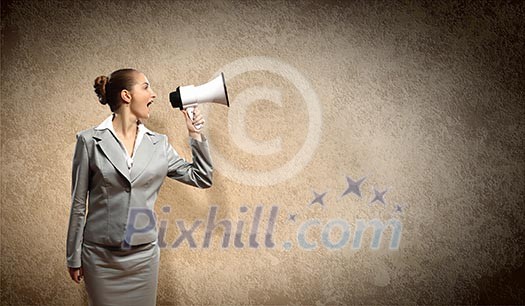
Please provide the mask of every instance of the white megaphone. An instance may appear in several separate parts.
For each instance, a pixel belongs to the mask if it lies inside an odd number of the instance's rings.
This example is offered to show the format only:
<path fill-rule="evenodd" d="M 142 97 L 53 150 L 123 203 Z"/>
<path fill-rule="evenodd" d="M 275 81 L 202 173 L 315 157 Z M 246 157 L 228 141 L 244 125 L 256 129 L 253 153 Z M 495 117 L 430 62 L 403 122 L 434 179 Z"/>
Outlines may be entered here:
<path fill-rule="evenodd" d="M 223 72 L 219 76 L 209 82 L 199 86 L 190 85 L 188 86 L 181 86 L 177 87 L 176 91 L 170 93 L 170 102 L 173 108 L 186 109 L 191 119 L 194 120 L 194 112 L 193 114 L 194 107 L 201 103 L 209 103 L 209 102 L 222 104 L 229 107 L 229 103 L 225 81 Z M 194 128 L 199 129 L 203 126 L 199 124 Z"/>

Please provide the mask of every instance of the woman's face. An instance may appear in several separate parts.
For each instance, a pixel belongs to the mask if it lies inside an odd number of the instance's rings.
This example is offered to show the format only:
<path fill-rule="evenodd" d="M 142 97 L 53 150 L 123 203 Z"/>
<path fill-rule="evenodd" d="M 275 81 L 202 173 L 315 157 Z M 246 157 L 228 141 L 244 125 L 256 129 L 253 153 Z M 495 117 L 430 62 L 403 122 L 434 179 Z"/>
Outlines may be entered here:
<path fill-rule="evenodd" d="M 136 73 L 136 82 L 131 91 L 132 98 L 130 102 L 130 111 L 140 120 L 144 119 L 148 119 L 150 114 L 150 106 L 153 102 L 153 99 L 156 98 L 156 93 L 152 89 L 148 80 L 143 73 Z"/>

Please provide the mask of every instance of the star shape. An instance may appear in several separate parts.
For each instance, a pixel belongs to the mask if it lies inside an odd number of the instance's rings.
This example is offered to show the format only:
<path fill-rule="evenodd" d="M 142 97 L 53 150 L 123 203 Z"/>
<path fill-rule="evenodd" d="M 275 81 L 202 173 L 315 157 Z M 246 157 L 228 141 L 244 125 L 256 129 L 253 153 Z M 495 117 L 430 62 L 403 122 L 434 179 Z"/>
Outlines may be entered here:
<path fill-rule="evenodd" d="M 398 204 L 396 204 L 395 206 L 395 210 L 396 214 L 397 212 L 402 213 L 402 207 Z"/>
<path fill-rule="evenodd" d="M 378 201 L 382 203 L 383 205 L 387 205 L 386 204 L 383 197 L 387 191 L 387 189 L 381 192 L 377 191 L 375 187 L 374 188 L 374 193 L 375 195 L 373 199 L 370 203 L 371 204 L 376 201 Z"/>
<path fill-rule="evenodd" d="M 289 220 L 294 222 L 296 221 L 295 217 L 296 219 L 297 214 L 289 214 L 288 219 Z"/>
<path fill-rule="evenodd" d="M 354 181 L 351 177 L 347 176 L 346 177 L 346 178 L 348 185 L 347 189 L 344 192 L 341 197 L 342 197 L 350 193 L 353 193 L 360 197 L 361 197 L 360 186 L 362 183 L 366 178 L 367 177 L 363 177 L 357 181 Z"/>
<path fill-rule="evenodd" d="M 326 192 L 319 194 L 314 191 L 313 191 L 315 198 L 311 201 L 309 205 L 311 205 L 315 203 L 318 203 L 324 206 L 323 197 L 328 193 Z"/>

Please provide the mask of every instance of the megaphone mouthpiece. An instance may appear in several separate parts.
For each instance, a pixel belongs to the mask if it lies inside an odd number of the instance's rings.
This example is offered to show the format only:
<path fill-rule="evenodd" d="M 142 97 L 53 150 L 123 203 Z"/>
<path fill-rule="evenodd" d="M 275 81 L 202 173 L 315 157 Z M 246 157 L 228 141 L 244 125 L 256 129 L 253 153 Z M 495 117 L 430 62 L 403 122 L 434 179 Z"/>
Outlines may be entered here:
<path fill-rule="evenodd" d="M 180 94 L 180 87 L 177 87 L 176 91 L 170 93 L 169 99 L 170 97 L 170 102 L 173 108 L 178 108 L 181 110 L 183 110 L 183 105 Z"/>

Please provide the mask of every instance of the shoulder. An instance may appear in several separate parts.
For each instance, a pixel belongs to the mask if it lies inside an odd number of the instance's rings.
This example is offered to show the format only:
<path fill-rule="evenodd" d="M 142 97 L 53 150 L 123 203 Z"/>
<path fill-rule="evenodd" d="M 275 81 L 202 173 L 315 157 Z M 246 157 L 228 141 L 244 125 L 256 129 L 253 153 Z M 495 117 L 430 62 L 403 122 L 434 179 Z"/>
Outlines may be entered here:
<path fill-rule="evenodd" d="M 153 131 L 145 127 L 144 126 L 145 134 L 145 135 L 149 136 L 149 137 L 153 143 L 162 142 L 167 142 L 167 135 Z"/>
<path fill-rule="evenodd" d="M 95 127 L 87 129 L 77 132 L 76 135 L 77 140 L 82 140 L 85 142 L 92 137 L 95 133 Z"/>

